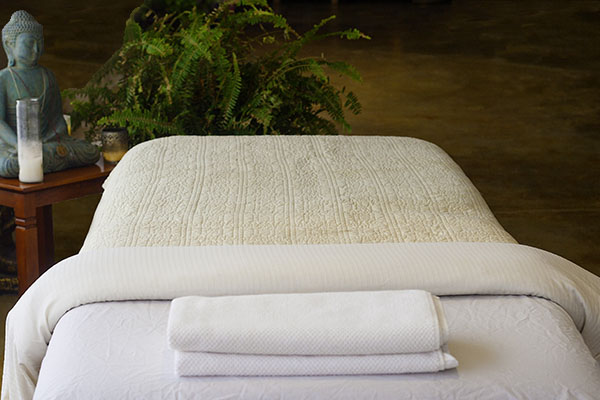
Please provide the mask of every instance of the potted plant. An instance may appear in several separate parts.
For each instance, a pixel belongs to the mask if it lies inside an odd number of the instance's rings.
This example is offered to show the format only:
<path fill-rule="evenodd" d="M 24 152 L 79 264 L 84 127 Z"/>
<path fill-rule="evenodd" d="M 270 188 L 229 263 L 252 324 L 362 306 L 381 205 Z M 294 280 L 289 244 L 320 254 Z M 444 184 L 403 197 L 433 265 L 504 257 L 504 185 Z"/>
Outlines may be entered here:
<path fill-rule="evenodd" d="M 350 129 L 343 112 L 360 113 L 361 106 L 354 93 L 333 86 L 327 74 L 327 69 L 360 81 L 360 74 L 346 62 L 332 62 L 324 58 L 300 57 L 298 52 L 309 42 L 334 36 L 352 40 L 369 37 L 355 29 L 331 33 L 320 33 L 321 28 L 334 17 L 322 20 L 306 33 L 298 35 L 281 15 L 276 15 L 264 0 L 227 1 L 220 3 L 213 8 L 204 6 L 180 10 L 184 4 L 196 2 L 188 0 L 176 1 L 176 12 L 158 12 L 147 6 L 136 9 L 126 24 L 123 44 L 83 89 L 64 90 L 64 96 L 70 99 L 73 109 L 72 116 L 74 128 L 85 122 L 88 134 L 94 134 L 99 127 L 107 125 L 127 127 L 131 145 L 160 136 L 189 134 L 200 135 L 243 134 L 337 134 L 339 125 L 344 130 Z"/>

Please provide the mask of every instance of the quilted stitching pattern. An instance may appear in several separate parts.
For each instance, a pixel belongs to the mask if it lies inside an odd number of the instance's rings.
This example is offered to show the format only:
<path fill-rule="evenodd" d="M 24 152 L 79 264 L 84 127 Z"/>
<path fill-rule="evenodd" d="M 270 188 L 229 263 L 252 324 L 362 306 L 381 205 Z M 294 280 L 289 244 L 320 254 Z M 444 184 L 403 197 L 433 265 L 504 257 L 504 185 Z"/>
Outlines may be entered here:
<path fill-rule="evenodd" d="M 164 138 L 144 143 L 130 150 L 105 183 L 105 190 L 82 251 L 96 248 L 130 246 L 170 246 L 248 244 L 295 244 L 468 241 L 514 242 L 513 238 L 500 226 L 480 195 L 465 175 L 443 150 L 432 144 L 418 139 L 398 137 L 306 136 L 259 136 L 203 137 L 190 136 Z"/>

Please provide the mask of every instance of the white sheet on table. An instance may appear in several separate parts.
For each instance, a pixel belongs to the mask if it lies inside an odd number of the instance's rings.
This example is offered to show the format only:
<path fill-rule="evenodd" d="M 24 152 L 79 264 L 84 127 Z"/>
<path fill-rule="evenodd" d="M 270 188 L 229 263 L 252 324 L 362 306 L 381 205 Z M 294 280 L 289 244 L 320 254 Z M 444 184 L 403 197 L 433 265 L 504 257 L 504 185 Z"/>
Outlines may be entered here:
<path fill-rule="evenodd" d="M 33 397 L 41 363 L 56 324 L 67 311 L 80 305 L 104 301 L 166 299 L 194 295 L 212 296 L 296 292 L 421 289 L 437 295 L 534 295 L 550 299 L 561 305 L 569 314 L 595 357 L 600 358 L 600 278 L 557 255 L 522 245 L 497 243 L 385 243 L 381 244 L 277 246 L 215 246 L 164 248 L 117 248 L 79 254 L 56 265 L 39 278 L 19 300 L 7 317 L 2 393 L 2 399 L 28 399 Z"/>
<path fill-rule="evenodd" d="M 438 350 L 447 340 L 447 328 L 443 311 L 438 298 L 423 290 L 299 293 L 209 297 L 205 296 L 191 296 L 174 299 L 171 303 L 167 336 L 172 349 L 187 352 L 231 353 L 261 355 L 365 355 L 431 352 Z"/>
<path fill-rule="evenodd" d="M 568 314 L 554 303 L 543 299 L 520 296 L 469 296 L 465 297 L 442 297 L 450 330 L 448 348 L 461 364 L 457 369 L 435 373 L 377 376 L 286 377 L 252 377 L 178 378 L 173 371 L 174 353 L 167 347 L 166 332 L 169 302 L 117 302 L 86 305 L 68 312 L 58 323 L 42 366 L 35 399 L 53 400 L 141 398 L 145 400 L 215 398 L 271 399 L 276 398 L 291 400 L 311 398 L 336 399 L 451 399 L 472 400 L 517 398 L 521 400 L 560 399 L 594 400 L 600 392 L 600 370 Z"/>

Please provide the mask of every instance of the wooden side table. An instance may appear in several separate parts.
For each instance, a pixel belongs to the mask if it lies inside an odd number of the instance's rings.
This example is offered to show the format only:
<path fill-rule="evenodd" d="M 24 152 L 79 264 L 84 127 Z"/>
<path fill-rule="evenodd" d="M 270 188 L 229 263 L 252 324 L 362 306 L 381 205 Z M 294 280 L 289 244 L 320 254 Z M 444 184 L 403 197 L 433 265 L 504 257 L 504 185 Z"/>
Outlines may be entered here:
<path fill-rule="evenodd" d="M 0 205 L 12 207 L 14 211 L 16 224 L 16 239 L 17 273 L 19 284 L 19 296 L 23 293 L 40 275 L 54 264 L 54 244 L 52 214 L 52 204 L 59 202 L 102 192 L 102 185 L 114 166 L 108 164 L 104 165 L 102 158 L 95 165 L 71 169 L 45 175 L 42 183 L 30 184 L 22 183 L 16 179 L 0 178 Z"/>

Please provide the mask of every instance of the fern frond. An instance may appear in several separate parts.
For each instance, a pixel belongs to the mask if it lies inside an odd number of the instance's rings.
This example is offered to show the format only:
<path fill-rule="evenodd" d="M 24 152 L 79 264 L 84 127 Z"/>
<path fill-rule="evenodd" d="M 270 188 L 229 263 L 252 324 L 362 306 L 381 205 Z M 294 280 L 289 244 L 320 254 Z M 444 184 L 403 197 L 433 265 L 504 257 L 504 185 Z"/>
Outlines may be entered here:
<path fill-rule="evenodd" d="M 143 47 L 145 51 L 148 55 L 161 57 L 162 58 L 169 56 L 173 51 L 172 47 L 166 43 L 164 39 L 160 38 L 152 38 L 149 40 L 143 40 Z"/>
<path fill-rule="evenodd" d="M 308 61 L 307 59 L 309 69 L 312 74 L 313 74 L 319 79 L 325 82 L 329 79 L 321 65 L 317 61 L 313 59 L 309 59 Z"/>
<path fill-rule="evenodd" d="M 320 60 L 319 63 L 326 65 L 333 70 L 343 75 L 347 76 L 356 81 L 362 82 L 362 78 L 360 74 L 356 68 L 349 64 L 345 62 L 337 61 L 339 62 L 331 62 L 324 60 Z"/>
<path fill-rule="evenodd" d="M 223 93 L 224 93 L 224 100 L 223 115 L 221 125 L 224 127 L 228 125 L 233 115 L 233 111 L 242 87 L 242 82 L 236 54 L 232 52 L 232 64 L 233 70 L 231 74 L 225 82 Z"/>
<path fill-rule="evenodd" d="M 318 31 L 326 24 L 330 21 L 336 18 L 334 15 L 330 16 L 330 17 L 323 19 L 311 29 L 302 35 L 291 44 L 284 53 L 286 57 L 292 58 L 297 56 L 298 52 L 302 49 L 304 45 L 319 38 Z"/>
<path fill-rule="evenodd" d="M 340 38 L 344 38 L 348 40 L 354 40 L 363 39 L 370 40 L 371 38 L 370 36 L 366 35 L 357 29 L 356 28 L 352 28 L 338 33 L 337 34 Z"/>
<path fill-rule="evenodd" d="M 356 95 L 351 91 L 346 95 L 346 102 L 344 103 L 344 107 L 349 109 L 353 114 L 357 115 L 362 111 L 362 107 Z"/>
<path fill-rule="evenodd" d="M 180 90 L 186 82 L 190 76 L 194 74 L 198 68 L 197 63 L 201 60 L 205 60 L 210 63 L 214 57 L 211 51 L 211 47 L 220 40 L 222 33 L 209 30 L 206 26 L 194 29 L 182 31 L 179 36 L 183 47 L 181 54 L 176 61 L 173 68 L 173 80 L 176 90 Z"/>
<path fill-rule="evenodd" d="M 139 24 L 134 21 L 134 20 L 130 18 L 126 22 L 126 24 L 124 32 L 123 43 L 131 42 L 136 41 L 140 41 L 142 36 L 142 30 Z"/>
<path fill-rule="evenodd" d="M 102 125 L 114 125 L 128 128 L 129 133 L 132 140 L 132 144 L 136 144 L 142 141 L 152 139 L 163 136 L 172 135 L 181 135 L 185 133 L 175 124 L 160 120 L 149 110 L 139 110 L 125 109 L 114 112 L 98 121 Z"/>

